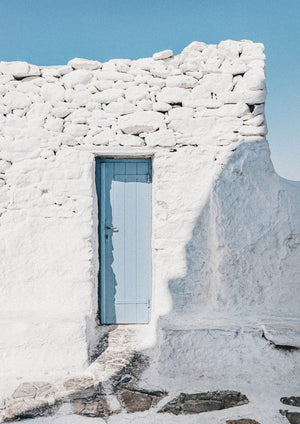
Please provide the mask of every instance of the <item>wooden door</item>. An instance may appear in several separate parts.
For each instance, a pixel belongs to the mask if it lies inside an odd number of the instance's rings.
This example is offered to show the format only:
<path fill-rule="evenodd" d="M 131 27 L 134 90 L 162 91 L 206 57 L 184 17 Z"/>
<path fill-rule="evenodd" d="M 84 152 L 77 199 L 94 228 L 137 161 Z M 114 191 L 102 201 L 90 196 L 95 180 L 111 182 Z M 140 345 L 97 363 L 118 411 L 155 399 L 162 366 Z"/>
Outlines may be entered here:
<path fill-rule="evenodd" d="M 101 324 L 149 323 L 150 318 L 151 282 L 151 159 L 104 159 L 96 158 L 96 183 L 98 196 L 99 214 L 100 268 L 99 301 Z"/>

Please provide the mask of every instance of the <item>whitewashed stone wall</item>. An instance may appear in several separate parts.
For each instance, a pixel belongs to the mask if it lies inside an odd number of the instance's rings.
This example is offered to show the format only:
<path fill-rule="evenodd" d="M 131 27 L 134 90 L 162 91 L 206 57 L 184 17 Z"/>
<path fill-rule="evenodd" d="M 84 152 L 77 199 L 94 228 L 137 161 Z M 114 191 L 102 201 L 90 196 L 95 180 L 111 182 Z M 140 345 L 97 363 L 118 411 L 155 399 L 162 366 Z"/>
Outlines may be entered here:
<path fill-rule="evenodd" d="M 135 326 L 117 330 L 136 334 L 134 339 L 125 340 L 124 349 L 143 351 L 153 360 L 143 379 L 145 385 L 191 389 L 200 384 L 210 389 L 218 381 L 224 385 L 232 378 L 236 387 L 241 380 L 272 382 L 286 377 L 292 386 L 297 378 L 295 367 L 298 352 L 290 356 L 278 373 L 276 367 L 286 357 L 267 343 L 262 334 L 277 345 L 296 346 L 299 317 L 299 288 L 296 277 L 299 260 L 299 217 L 296 212 L 299 201 L 299 185 L 276 176 L 270 161 L 264 112 L 266 94 L 264 45 L 247 41 L 223 41 L 218 46 L 194 42 L 175 57 L 170 49 L 139 60 L 115 59 L 105 63 L 76 58 L 63 66 L 40 67 L 22 62 L 0 62 L 0 260 L 1 267 L 0 304 L 0 355 L 1 395 L 7 395 L 22 381 L 60 377 L 80 372 L 88 366 L 88 351 L 94 348 L 103 329 L 97 327 L 97 287 L 98 263 L 96 198 L 94 180 L 94 156 L 153 157 L 153 216 L 152 227 L 153 295 L 152 318 L 149 326 Z"/>

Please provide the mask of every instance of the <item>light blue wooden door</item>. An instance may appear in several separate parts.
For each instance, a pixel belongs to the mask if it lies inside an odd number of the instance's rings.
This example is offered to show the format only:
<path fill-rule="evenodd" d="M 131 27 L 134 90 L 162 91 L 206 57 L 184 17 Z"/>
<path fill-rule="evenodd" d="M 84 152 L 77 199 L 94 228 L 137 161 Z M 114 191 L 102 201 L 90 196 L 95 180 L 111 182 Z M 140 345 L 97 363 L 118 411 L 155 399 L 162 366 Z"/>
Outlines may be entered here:
<path fill-rule="evenodd" d="M 102 324 L 148 323 L 150 319 L 151 281 L 151 159 L 104 159 L 96 158 L 96 180 L 99 210 L 100 278 L 100 289 L 99 298 L 100 316 Z"/>

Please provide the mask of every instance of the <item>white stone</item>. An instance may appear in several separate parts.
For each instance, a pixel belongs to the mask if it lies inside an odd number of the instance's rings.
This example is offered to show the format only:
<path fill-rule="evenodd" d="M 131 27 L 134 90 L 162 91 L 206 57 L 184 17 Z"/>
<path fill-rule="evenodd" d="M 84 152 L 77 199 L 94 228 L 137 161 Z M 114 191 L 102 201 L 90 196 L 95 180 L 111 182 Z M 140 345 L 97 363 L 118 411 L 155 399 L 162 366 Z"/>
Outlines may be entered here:
<path fill-rule="evenodd" d="M 149 111 L 153 110 L 153 105 L 152 101 L 144 99 L 142 100 L 137 102 L 136 104 L 138 109 L 144 110 L 145 111 Z"/>
<path fill-rule="evenodd" d="M 134 77 L 131 75 L 127 73 L 124 73 L 112 71 L 102 71 L 98 70 L 94 72 L 95 77 L 99 80 L 103 80 L 120 81 L 133 81 Z"/>
<path fill-rule="evenodd" d="M 114 86 L 114 82 L 111 80 L 96 80 L 92 82 L 94 86 L 95 86 L 97 90 L 101 91 L 109 89 L 113 87 Z"/>
<path fill-rule="evenodd" d="M 173 56 L 173 51 L 169 49 L 154 53 L 152 57 L 155 60 L 162 60 L 167 59 Z"/>
<path fill-rule="evenodd" d="M 187 119 L 192 118 L 194 113 L 194 109 L 193 108 L 183 107 L 177 107 L 172 109 L 171 109 L 168 114 L 170 120 L 175 119 L 175 120 L 179 119 L 183 119 L 183 120 Z"/>
<path fill-rule="evenodd" d="M 119 134 L 121 135 L 117 135 L 116 140 L 119 144 L 119 145 L 124 146 L 139 147 L 144 145 L 144 144 L 143 140 L 139 137 L 138 136 L 123 134 Z"/>
<path fill-rule="evenodd" d="M 233 86 L 232 79 L 232 74 L 207 74 L 200 80 L 200 84 L 192 90 L 192 97 L 203 97 L 203 98 L 207 97 L 211 97 L 211 93 L 215 94 L 219 94 L 223 92 L 227 92 L 232 90 Z"/>
<path fill-rule="evenodd" d="M 184 75 L 179 75 L 175 76 L 171 76 L 166 78 L 166 86 L 169 87 L 176 87 L 187 88 L 191 88 L 195 87 L 198 83 L 197 79 L 194 78 L 190 76 Z"/>
<path fill-rule="evenodd" d="M 16 78 L 21 78 L 29 76 L 38 75 L 40 75 L 40 69 L 35 65 L 31 65 L 26 62 L 16 61 L 14 62 L 0 62 L 0 72 L 4 74 L 9 74 Z"/>
<path fill-rule="evenodd" d="M 61 85 L 57 83 L 47 83 L 42 86 L 41 90 L 41 94 L 45 101 L 49 101 L 52 105 L 55 105 L 56 103 L 64 100 L 65 92 L 65 90 L 62 85 Z"/>
<path fill-rule="evenodd" d="M 158 129 L 162 124 L 164 120 L 164 115 L 158 112 L 150 111 L 144 111 L 142 112 L 136 112 L 132 114 L 120 117 L 118 121 L 119 126 L 122 131 L 127 134 L 139 134 L 145 132 L 152 132 Z"/>
<path fill-rule="evenodd" d="M 173 108 L 172 107 L 170 104 L 161 102 L 157 102 L 153 103 L 153 110 L 155 111 L 162 112 L 166 112 Z"/>
<path fill-rule="evenodd" d="M 20 92 L 15 91 L 11 91 L 6 93 L 6 94 L 3 98 L 3 103 L 8 106 L 9 106 L 13 109 L 24 109 L 28 108 L 31 104 L 31 102 L 30 98 L 26 95 Z"/>
<path fill-rule="evenodd" d="M 147 99 L 149 95 L 148 87 L 144 85 L 139 85 L 141 86 L 129 87 L 125 92 L 125 98 L 130 102 L 136 102 L 143 99 Z"/>
<path fill-rule="evenodd" d="M 77 69 L 94 70 L 99 69 L 103 66 L 102 65 L 99 61 L 94 60 L 90 60 L 81 58 L 74 58 L 68 62 L 68 65 L 77 70 Z"/>
<path fill-rule="evenodd" d="M 163 147 L 170 147 L 175 145 L 176 141 L 174 133 L 172 130 L 160 130 L 148 135 L 145 139 L 147 146 L 154 147 L 158 146 Z"/>
<path fill-rule="evenodd" d="M 51 110 L 51 105 L 48 103 L 33 103 L 30 107 L 26 115 L 28 121 L 31 126 L 43 126 L 45 118 L 50 114 Z"/>
<path fill-rule="evenodd" d="M 97 134 L 91 138 L 91 140 L 92 144 L 101 146 L 102 145 L 107 145 L 113 141 L 115 140 L 116 136 L 115 132 L 110 129 L 107 129 Z"/>
<path fill-rule="evenodd" d="M 161 90 L 161 91 L 157 96 L 157 101 L 160 102 L 174 104 L 181 103 L 186 99 L 189 94 L 189 91 L 185 89 L 181 88 L 173 87 L 166 87 Z"/>
<path fill-rule="evenodd" d="M 235 91 L 226 93 L 221 93 L 217 96 L 221 103 L 222 102 L 227 103 L 246 103 L 252 105 L 264 103 L 266 98 L 266 94 L 267 94 L 266 90 L 246 90 L 239 92 Z"/>
<path fill-rule="evenodd" d="M 48 117 L 45 121 L 45 127 L 48 131 L 49 130 L 56 132 L 61 132 L 63 128 L 63 119 L 56 118 L 52 117 Z"/>
<path fill-rule="evenodd" d="M 260 126 L 261 125 L 265 122 L 265 118 L 263 114 L 259 114 L 261 115 L 257 115 L 247 120 L 245 120 L 243 124 L 246 125 Z"/>
<path fill-rule="evenodd" d="M 166 83 L 164 79 L 162 78 L 155 78 L 151 76 L 150 78 L 148 77 L 146 78 L 147 84 L 151 87 L 160 87 L 160 88 L 164 87 Z"/>
<path fill-rule="evenodd" d="M 6 173 L 4 172 L 11 167 L 11 163 L 7 161 L 0 159 L 0 174 Z"/>
<path fill-rule="evenodd" d="M 63 76 L 63 82 L 66 88 L 71 88 L 79 84 L 86 84 L 90 82 L 93 76 L 93 75 L 90 71 L 83 69 L 79 69 L 71 72 Z"/>
<path fill-rule="evenodd" d="M 91 101 L 93 101 L 93 95 L 88 91 L 90 90 L 84 89 L 86 90 L 76 91 L 75 90 L 72 100 L 72 104 L 74 104 L 74 107 L 79 107 L 84 106 Z"/>
<path fill-rule="evenodd" d="M 110 102 L 105 109 L 106 112 L 111 113 L 118 115 L 125 115 L 131 113 L 133 113 L 136 109 L 136 107 L 130 103 L 124 102 Z"/>
<path fill-rule="evenodd" d="M 52 110 L 53 115 L 54 115 L 59 118 L 64 118 L 71 114 L 74 109 L 69 107 L 69 105 L 65 103 L 60 103 L 62 104 L 56 104 L 56 108 L 55 106 Z"/>
<path fill-rule="evenodd" d="M 268 132 L 267 127 L 266 125 L 259 126 L 247 125 L 243 125 L 243 126 L 240 130 L 240 134 L 243 136 L 265 136 L 267 133 Z"/>
<path fill-rule="evenodd" d="M 87 134 L 88 130 L 88 126 L 84 124 L 76 124 L 70 123 L 72 124 L 67 125 L 64 130 L 64 133 L 72 136 L 75 137 L 85 136 Z"/>
<path fill-rule="evenodd" d="M 116 102 L 121 98 L 124 96 L 124 91 L 121 89 L 111 88 L 113 89 L 107 89 L 95 94 L 93 97 L 97 102 L 107 104 L 112 102 Z"/>
<path fill-rule="evenodd" d="M 243 103 L 239 103 L 235 104 L 226 104 L 220 107 L 221 108 L 207 109 L 202 109 L 196 112 L 195 117 L 213 116 L 228 117 L 232 116 L 233 117 L 241 117 L 245 115 L 249 112 L 249 108 L 247 104 Z"/>
<path fill-rule="evenodd" d="M 246 89 L 253 90 L 261 90 L 265 89 L 265 72 L 260 68 L 256 69 L 251 69 L 245 73 L 243 79 L 245 83 L 246 87 Z"/>

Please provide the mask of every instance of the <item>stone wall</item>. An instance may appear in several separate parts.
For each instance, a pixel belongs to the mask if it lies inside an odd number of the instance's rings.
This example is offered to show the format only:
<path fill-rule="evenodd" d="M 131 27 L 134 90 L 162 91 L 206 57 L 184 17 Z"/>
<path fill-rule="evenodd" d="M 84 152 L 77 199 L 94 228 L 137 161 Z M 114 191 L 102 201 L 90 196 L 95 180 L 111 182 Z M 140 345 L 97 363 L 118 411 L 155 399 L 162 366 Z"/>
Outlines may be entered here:
<path fill-rule="evenodd" d="M 175 57 L 170 49 L 139 60 L 115 59 L 105 63 L 76 58 L 62 66 L 40 67 L 22 62 L 0 62 L 0 258 L 1 263 L 0 310 L 0 340 L 1 394 L 8 395 L 22 380 L 51 379 L 81 372 L 89 363 L 89 354 L 97 355 L 103 334 L 112 329 L 97 327 L 97 284 L 98 266 L 97 215 L 94 173 L 94 156 L 152 157 L 153 170 L 152 215 L 153 306 L 151 323 L 147 326 L 127 326 L 136 336 L 124 342 L 124 350 L 145 351 L 152 360 L 143 380 L 145 385 L 183 387 L 188 390 L 201 384 L 211 390 L 220 389 L 213 384 L 222 376 L 221 381 L 258 378 L 270 383 L 276 381 L 276 367 L 285 356 L 270 346 L 264 335 L 275 345 L 297 346 L 299 310 L 296 281 L 297 266 L 299 259 L 299 217 L 296 212 L 299 199 L 299 185 L 280 178 L 274 173 L 265 136 L 267 132 L 264 111 L 266 93 L 264 47 L 258 43 L 228 41 L 215 45 L 193 42 Z M 298 351 L 288 357 L 285 369 L 280 371 L 280 378 L 289 378 L 291 385 L 298 378 L 294 371 Z M 268 365 L 255 365 L 263 351 Z"/>

